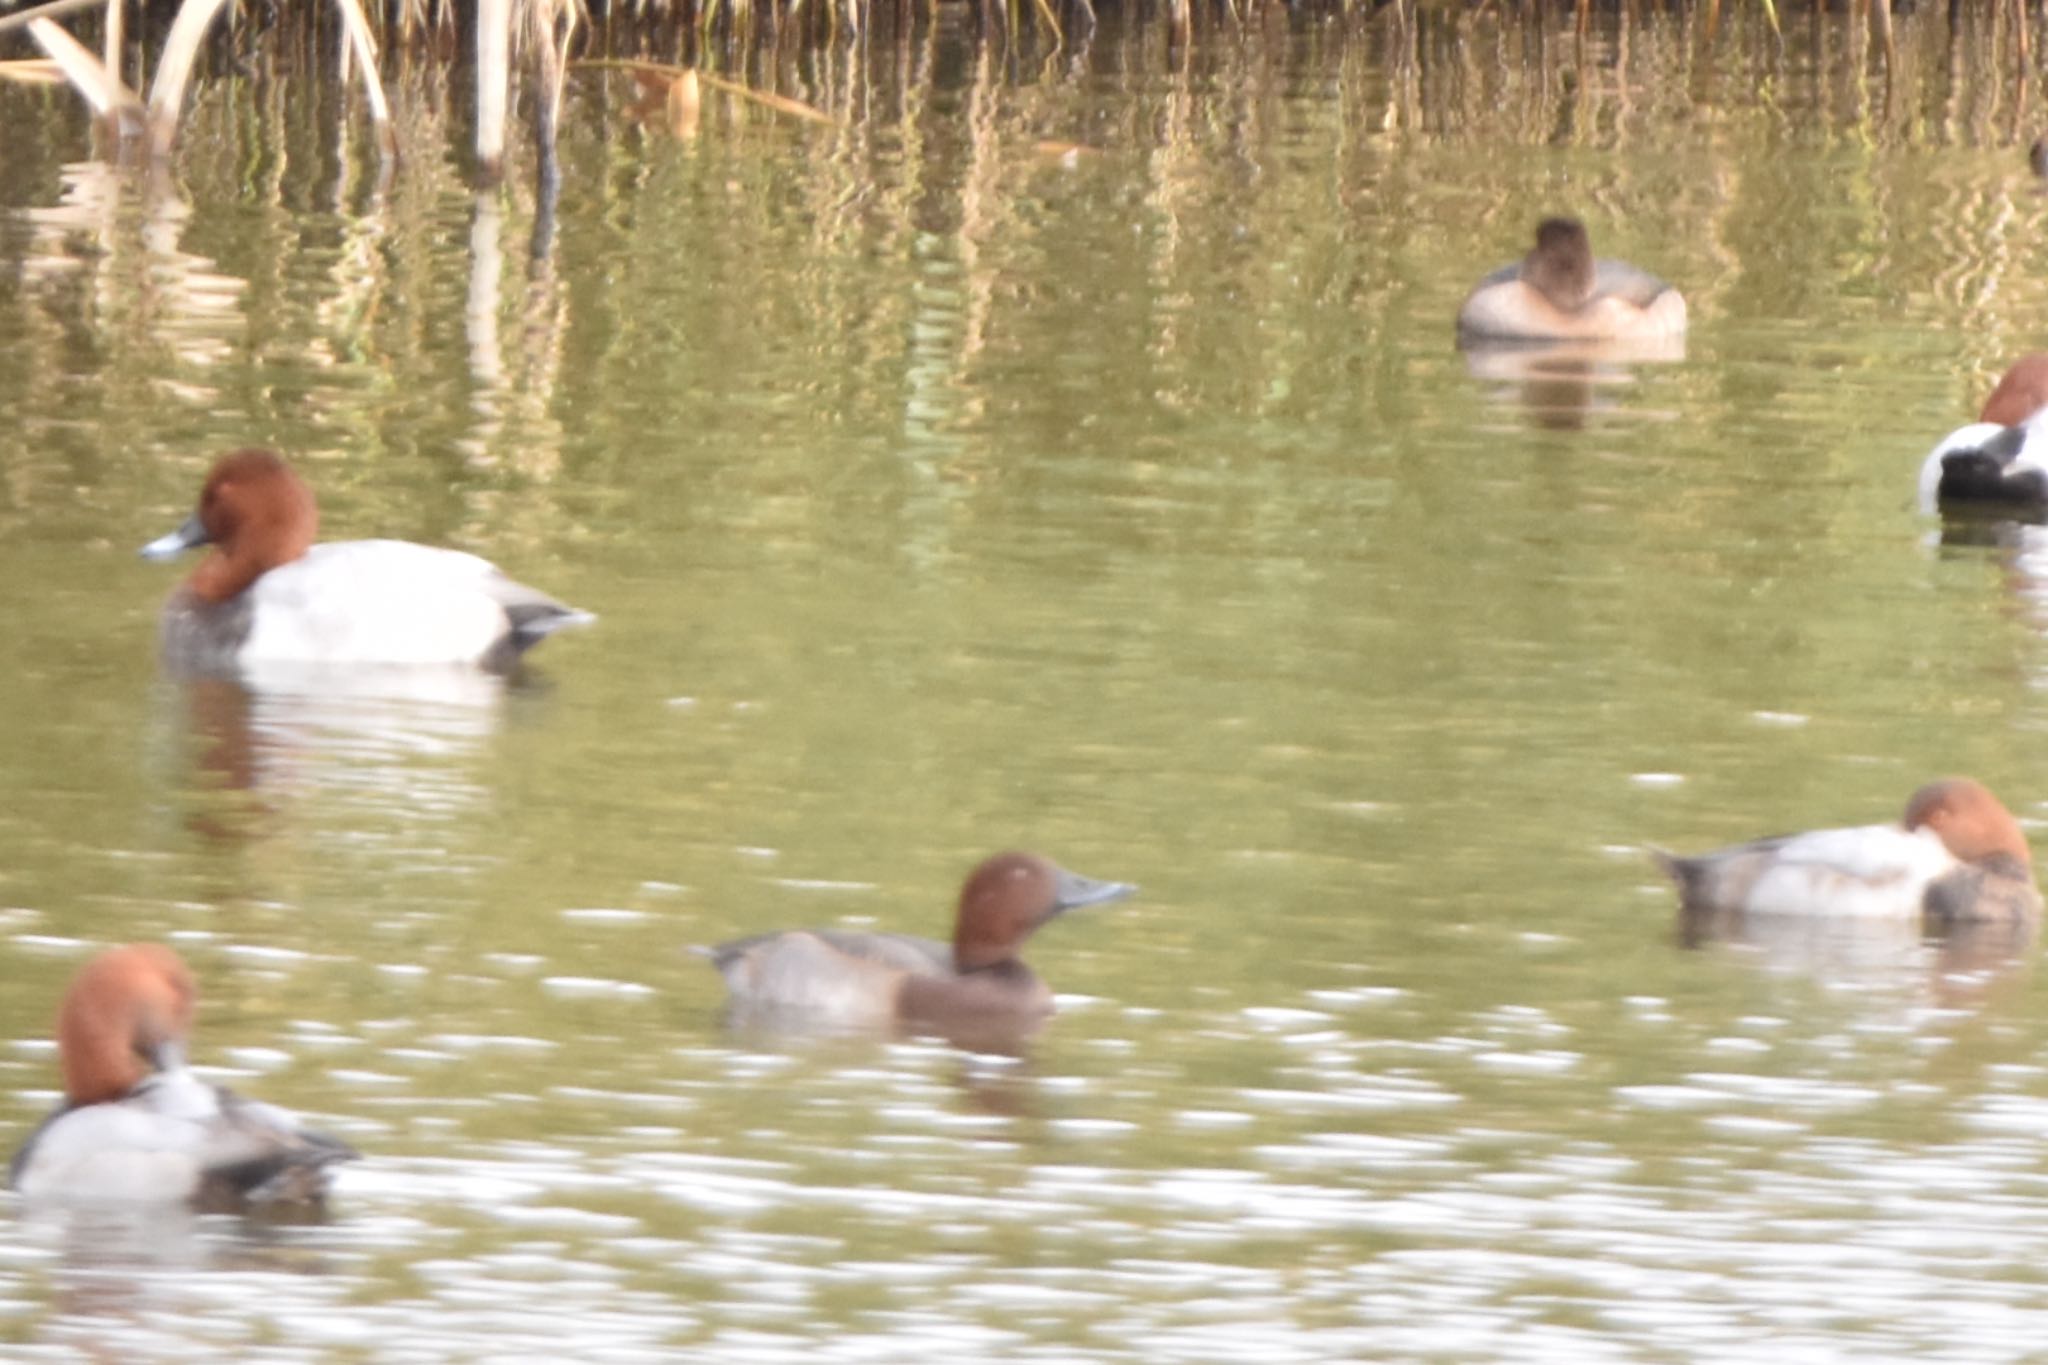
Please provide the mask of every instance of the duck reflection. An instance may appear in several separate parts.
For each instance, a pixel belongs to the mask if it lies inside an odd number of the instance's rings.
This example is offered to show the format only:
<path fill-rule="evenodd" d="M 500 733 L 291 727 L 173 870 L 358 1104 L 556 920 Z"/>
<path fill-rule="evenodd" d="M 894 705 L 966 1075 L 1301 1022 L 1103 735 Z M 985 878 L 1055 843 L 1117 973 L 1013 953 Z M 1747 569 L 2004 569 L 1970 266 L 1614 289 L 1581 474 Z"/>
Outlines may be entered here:
<path fill-rule="evenodd" d="M 2037 926 L 2032 920 L 1959 922 L 1925 927 L 1916 920 L 1764 914 L 1748 914 L 1734 909 L 1688 906 L 1679 911 L 1678 942 L 1691 950 L 1724 943 L 1756 952 L 1768 966 L 1832 980 L 1875 980 L 1887 977 L 1918 978 L 1931 970 L 1939 975 L 1999 972 L 2018 962 L 2036 940 Z"/>
<path fill-rule="evenodd" d="M 480 805 L 486 793 L 474 770 L 496 732 L 508 692 L 538 689 L 542 684 L 523 672 L 509 677 L 456 667 L 333 667 L 266 665 L 235 677 L 170 678 L 162 686 L 166 733 L 181 733 L 193 794 L 186 825 L 210 841 L 239 844 L 274 834 L 293 809 L 314 795 L 404 814 L 409 821 L 430 820 Z"/>
<path fill-rule="evenodd" d="M 1930 534 L 1929 545 L 1938 552 L 1976 559 L 1990 557 L 1997 563 L 2004 590 L 2016 613 L 2038 631 L 2048 631 L 2048 505 L 2026 508 L 1993 509 L 1978 504 L 1943 505 L 1939 530 Z"/>
<path fill-rule="evenodd" d="M 728 1001 L 721 1015 L 725 1029 L 736 1041 L 761 1050 L 786 1051 L 845 1045 L 864 1048 L 883 1043 L 929 1039 L 970 1054 L 1026 1061 L 1048 1018 L 1010 1014 L 912 1021 L 889 1019 L 821 1021 L 816 1011 L 804 1007 L 737 997 Z"/>
<path fill-rule="evenodd" d="M 814 1064 L 827 1071 L 874 1068 L 893 1044 L 933 1043 L 956 1051 L 943 1074 L 969 1111 L 992 1118 L 1023 1121 L 1042 1118 L 1044 1092 L 1035 1063 L 1035 1046 L 1041 1027 L 1016 1021 L 957 1021 L 947 1026 L 894 1023 L 842 1024 L 822 1029 L 815 1014 L 791 1010 L 775 1010 L 734 1001 L 724 1010 L 723 1021 L 732 1040 L 750 1050 Z"/>
<path fill-rule="evenodd" d="M 316 1221 L 300 1214 L 279 1218 L 263 1212 L 234 1215 L 203 1213 L 181 1205 L 131 1206 L 30 1204 L 22 1207 L 15 1222 L 24 1241 L 51 1251 L 58 1260 L 50 1275 L 53 1310 L 69 1318 L 104 1320 L 112 1326 L 159 1307 L 166 1274 L 207 1273 L 325 1274 L 336 1268 L 326 1252 L 307 1243 L 307 1227 Z M 108 1359 L 128 1358 L 119 1338 L 105 1342 Z"/>
<path fill-rule="evenodd" d="M 1553 341 L 1466 341 L 1462 347 L 1468 371 L 1474 378 L 1493 385 L 1492 399 L 1524 408 L 1540 427 L 1558 430 L 1581 430 L 1590 414 L 1616 410 L 1615 393 L 1636 380 L 1635 366 L 1684 361 L 1687 343 L 1683 334 L 1671 336 Z"/>

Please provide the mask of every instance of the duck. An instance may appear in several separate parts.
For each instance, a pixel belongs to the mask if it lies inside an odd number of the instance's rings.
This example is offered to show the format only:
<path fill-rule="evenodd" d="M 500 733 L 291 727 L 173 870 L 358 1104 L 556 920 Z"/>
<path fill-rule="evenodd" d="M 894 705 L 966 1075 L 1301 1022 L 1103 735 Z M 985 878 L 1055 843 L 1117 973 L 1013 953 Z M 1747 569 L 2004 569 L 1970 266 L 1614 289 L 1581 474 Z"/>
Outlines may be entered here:
<path fill-rule="evenodd" d="M 948 1034 L 960 1026 L 1031 1027 L 1053 1013 L 1051 989 L 1017 954 L 1037 928 L 1068 910 L 1120 900 L 1136 891 L 1134 884 L 1081 877 L 1036 854 L 1012 850 L 987 857 L 968 874 L 959 894 L 951 943 L 896 933 L 814 928 L 763 933 L 702 949 L 723 977 L 736 1013 L 749 1019 L 861 1028 L 912 1025 Z"/>
<path fill-rule="evenodd" d="M 1606 340 L 1655 340 L 1682 337 L 1688 325 L 1684 296 L 1665 282 L 1627 263 L 1593 257 L 1586 228 L 1576 218 L 1552 216 L 1538 223 L 1533 249 L 1520 261 L 1506 264 L 1481 280 L 1466 297 L 1458 313 L 1457 328 L 1461 344 Z"/>
<path fill-rule="evenodd" d="M 454 665 L 508 672 L 527 650 L 558 630 L 589 624 L 595 617 L 509 578 L 490 562 L 465 552 L 388 539 L 314 543 L 319 517 L 313 491 L 275 450 L 251 446 L 221 455 L 207 475 L 196 511 L 179 528 L 141 547 L 144 558 L 165 559 L 199 546 L 213 547 L 166 602 L 159 625 L 162 654 L 175 671 L 200 675 L 230 674 L 270 664 L 331 665 Z"/>
<path fill-rule="evenodd" d="M 193 1205 L 223 1212 L 261 1205 L 319 1205 L 328 1189 L 330 1166 L 357 1157 L 350 1145 L 305 1127 L 288 1111 L 240 1096 L 197 1078 L 187 1065 L 186 1051 L 198 998 L 193 974 L 173 949 L 146 942 L 105 949 L 80 968 L 63 997 L 56 1024 L 64 1102 L 37 1126 L 10 1161 L 9 1186 L 31 1201 Z"/>
<path fill-rule="evenodd" d="M 2048 398 L 2048 353 L 2031 353 L 2014 362 L 1987 399 L 1976 421 L 1950 432 L 1923 461 L 1919 480 L 1919 500 L 1922 511 L 1934 514 L 1945 504 L 1974 503 L 2040 507 L 2048 503 Z"/>
<path fill-rule="evenodd" d="M 2033 923 L 2041 912 L 2042 898 L 2033 878 L 2030 848 L 2016 819 L 1984 785 L 1968 777 L 1948 777 L 1924 784 L 1910 795 L 1899 823 L 1813 831 L 1749 842 L 1693 856 L 1678 856 L 1654 848 L 1650 851 L 1680 892 L 1682 910 L 1690 916 L 1799 915 L 1918 920 L 1929 927 L 1963 923 Z"/>

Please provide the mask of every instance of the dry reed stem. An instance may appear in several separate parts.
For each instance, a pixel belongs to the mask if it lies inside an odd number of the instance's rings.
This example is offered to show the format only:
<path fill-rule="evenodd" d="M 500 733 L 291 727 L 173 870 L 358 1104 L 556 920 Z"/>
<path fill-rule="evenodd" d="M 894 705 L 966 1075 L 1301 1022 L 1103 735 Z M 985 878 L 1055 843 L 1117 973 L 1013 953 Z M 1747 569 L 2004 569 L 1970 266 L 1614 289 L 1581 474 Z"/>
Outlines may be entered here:
<path fill-rule="evenodd" d="M 226 0 L 186 0 L 175 17 L 158 62 L 157 71 L 150 88 L 147 119 L 152 157 L 166 156 L 174 140 L 185 91 L 200 44 L 216 16 L 226 4 Z"/>
<path fill-rule="evenodd" d="M 30 33 L 51 60 L 92 108 L 97 116 L 115 120 L 125 135 L 141 127 L 144 110 L 140 100 L 108 70 L 99 58 L 51 19 L 38 17 L 29 23 Z"/>
<path fill-rule="evenodd" d="M 1052 32 L 1055 50 L 1063 46 L 1065 41 L 1063 29 L 1051 5 L 1049 0 L 1035 0 L 1037 10 Z"/>
<path fill-rule="evenodd" d="M 1881 42 L 1884 54 L 1888 99 L 1891 78 L 1897 67 L 1897 50 L 1891 21 L 1890 0 L 1871 0 L 1871 14 Z"/>
<path fill-rule="evenodd" d="M 38 19 L 46 18 L 53 19 L 63 15 L 97 7 L 107 0 L 49 0 L 44 4 L 0 18 L 0 34 L 13 29 L 28 26 Z"/>
<path fill-rule="evenodd" d="M 701 107 L 700 83 L 695 70 L 689 70 L 670 82 L 664 103 L 672 131 L 679 137 L 693 136 L 698 124 Z"/>
<path fill-rule="evenodd" d="M 15 84 L 49 85 L 62 83 L 66 79 L 61 68 L 55 61 L 46 58 L 0 61 L 0 79 Z"/>
<path fill-rule="evenodd" d="M 502 175 L 510 78 L 511 0 L 479 0 L 477 11 L 477 102 L 476 151 L 481 177 L 489 183 Z"/>
<path fill-rule="evenodd" d="M 534 41 L 539 55 L 543 88 L 541 97 L 546 103 L 546 127 L 551 130 L 558 125 L 569 52 L 579 25 L 587 19 L 582 5 L 571 0 L 527 0 Z M 550 131 L 544 136 L 551 143 L 554 135 Z"/>
<path fill-rule="evenodd" d="M 560 179 L 556 156 L 559 112 L 564 81 L 563 62 L 567 40 L 573 33 L 575 19 L 571 13 L 563 23 L 559 0 L 528 0 L 526 9 L 535 61 L 538 90 L 534 120 L 534 138 L 539 161 L 543 197 L 549 202 Z M 567 30 L 557 44 L 557 27 Z"/>
<path fill-rule="evenodd" d="M 124 0 L 107 0 L 106 11 L 103 28 L 103 62 L 107 70 L 117 81 L 123 79 L 124 18 L 125 14 Z"/>
<path fill-rule="evenodd" d="M 361 70 L 366 99 L 369 105 L 381 156 L 389 158 L 397 155 L 397 142 L 379 73 L 379 62 L 375 39 L 358 0 L 335 0 L 341 11 L 347 39 L 343 52 L 352 54 Z"/>

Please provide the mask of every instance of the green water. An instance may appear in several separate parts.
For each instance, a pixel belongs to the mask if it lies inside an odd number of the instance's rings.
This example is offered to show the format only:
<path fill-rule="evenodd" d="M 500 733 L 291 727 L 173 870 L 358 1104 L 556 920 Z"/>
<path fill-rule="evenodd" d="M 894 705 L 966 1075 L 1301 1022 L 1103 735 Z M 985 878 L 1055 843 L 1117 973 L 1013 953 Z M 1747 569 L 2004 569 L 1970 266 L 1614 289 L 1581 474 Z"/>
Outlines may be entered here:
<path fill-rule="evenodd" d="M 203 978 L 198 1060 L 358 1144 L 325 1227 L 100 1229 L 19 1212 L 0 1220 L 0 1320 L 24 1357 L 463 1358 L 1744 1359 L 2025 1358 L 2048 1320 L 2048 1012 L 2031 996 L 2033 952 L 1983 967 L 1881 933 L 1683 950 L 1643 844 L 1691 849 L 1792 827 L 1888 819 L 1927 776 L 1972 772 L 2036 827 L 2046 807 L 2048 600 L 2016 545 L 1964 545 L 1912 508 L 1917 462 L 2041 333 L 2048 255 L 2008 58 L 1925 14 L 1902 28 L 1904 75 L 1888 108 L 1847 19 L 1791 23 L 1781 49 L 1742 17 L 1714 50 L 1677 19 L 1572 37 L 1492 17 L 1322 21 L 1207 37 L 1176 67 L 1160 33 L 1105 31 L 1043 66 L 977 49 L 951 13 L 914 44 L 812 57 L 787 76 L 836 127 L 709 101 L 693 138 L 628 119 L 629 87 L 579 75 L 565 113 L 562 201 L 549 252 L 536 260 L 530 167 L 476 198 L 438 71 L 394 83 L 407 159 L 380 195 L 358 126 L 258 74 L 202 86 L 166 191 L 98 162 L 67 95 L 0 89 L 14 139 L 0 174 L 0 597 L 14 666 L 0 673 L 0 1061 L 20 1134 L 53 1099 L 49 1018 L 64 978 L 92 944 L 169 939 Z M 285 449 L 318 487 L 328 536 L 390 535 L 471 549 L 602 619 L 548 643 L 508 693 L 408 703 L 185 689 L 157 675 L 152 621 L 177 574 L 132 552 L 184 515 L 214 454 L 253 441 Z M 1057 922 L 1030 950 L 1065 1008 L 1025 1058 L 978 1057 L 926 1042 L 734 1038 L 694 943 L 819 921 L 943 933 L 957 880 L 983 853 L 1014 845 L 1144 887 L 1136 900 Z M 1462 292 L 1557 208 L 1688 293 L 1695 325 L 1683 362 L 1523 382 L 1475 375 L 1450 342 Z"/>

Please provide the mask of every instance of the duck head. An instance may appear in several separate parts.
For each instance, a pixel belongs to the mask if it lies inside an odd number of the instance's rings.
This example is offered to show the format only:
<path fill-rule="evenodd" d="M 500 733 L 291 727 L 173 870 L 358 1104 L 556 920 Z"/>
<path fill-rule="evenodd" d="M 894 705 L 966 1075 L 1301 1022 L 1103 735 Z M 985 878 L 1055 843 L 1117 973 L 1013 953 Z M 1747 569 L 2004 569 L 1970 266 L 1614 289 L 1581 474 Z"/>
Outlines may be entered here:
<path fill-rule="evenodd" d="M 119 1099 L 155 1071 L 180 1067 L 196 1006 L 196 987 L 190 971 L 171 949 L 153 943 L 110 948 L 90 960 L 73 979 L 59 1010 L 57 1034 L 66 1098 L 72 1107 Z"/>
<path fill-rule="evenodd" d="M 1132 884 L 1095 880 L 1074 874 L 1033 853 L 1009 852 L 988 857 L 969 875 L 962 889 L 957 910 L 953 949 L 956 969 L 964 974 L 1014 961 L 1023 943 L 1042 924 L 1069 909 L 1121 899 L 1137 889 Z"/>
<path fill-rule="evenodd" d="M 1955 857 L 1967 863 L 2008 863 L 2013 871 L 2022 873 L 2031 868 L 2031 854 L 2023 832 L 2015 819 L 1991 792 L 1972 778 L 1951 777 L 1926 784 L 1911 795 L 1901 821 L 1908 830 L 1931 829 Z"/>
<path fill-rule="evenodd" d="M 1566 217 L 1549 217 L 1538 223 L 1535 246 L 1522 262 L 1521 278 L 1558 308 L 1567 312 L 1582 308 L 1593 296 L 1597 272 L 1586 229 L 1578 220 Z"/>
<path fill-rule="evenodd" d="M 2019 425 L 2048 405 L 2048 353 L 2031 353 L 2014 362 L 1988 397 L 1980 414 L 1980 421 L 2008 427 Z"/>
<path fill-rule="evenodd" d="M 319 521 L 312 489 L 272 450 L 251 447 L 234 451 L 219 458 L 206 480 L 196 512 L 176 530 L 142 547 L 142 556 L 160 560 L 201 545 L 214 546 L 188 580 L 189 590 L 204 603 L 219 603 L 234 597 L 267 571 L 303 556 L 314 542 Z"/>

